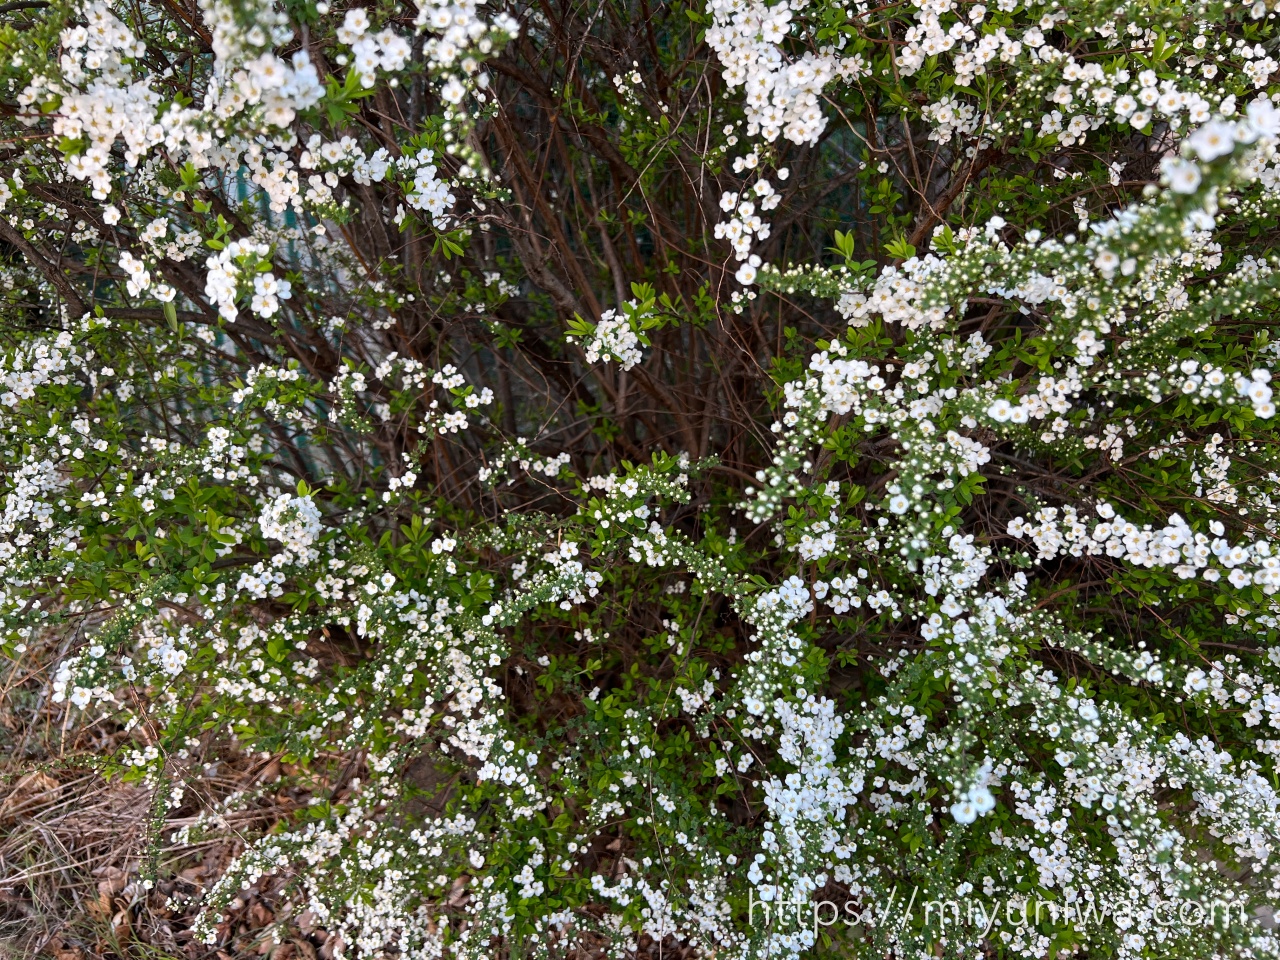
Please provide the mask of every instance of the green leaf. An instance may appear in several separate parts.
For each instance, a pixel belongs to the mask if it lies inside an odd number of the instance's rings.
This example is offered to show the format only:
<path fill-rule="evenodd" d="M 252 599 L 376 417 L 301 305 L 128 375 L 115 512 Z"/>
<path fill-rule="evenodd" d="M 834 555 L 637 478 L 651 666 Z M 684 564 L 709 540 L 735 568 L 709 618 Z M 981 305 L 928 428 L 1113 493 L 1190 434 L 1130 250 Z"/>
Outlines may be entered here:
<path fill-rule="evenodd" d="M 904 239 L 900 237 L 892 240 L 885 245 L 885 250 L 888 254 L 896 259 L 909 259 L 915 256 L 916 252 L 916 248 Z"/>

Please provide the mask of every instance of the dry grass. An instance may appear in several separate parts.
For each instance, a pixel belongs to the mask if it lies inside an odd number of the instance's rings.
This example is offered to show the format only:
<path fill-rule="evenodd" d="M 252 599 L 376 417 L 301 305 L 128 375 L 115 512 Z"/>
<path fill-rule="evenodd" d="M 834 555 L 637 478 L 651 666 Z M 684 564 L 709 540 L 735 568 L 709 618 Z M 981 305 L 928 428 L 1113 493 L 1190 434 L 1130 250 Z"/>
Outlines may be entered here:
<path fill-rule="evenodd" d="M 160 960 L 212 960 L 328 958 L 333 954 L 325 933 L 292 920 L 282 894 L 283 881 L 263 881 L 236 899 L 212 945 L 197 942 L 191 932 L 201 897 L 246 843 L 305 804 L 310 793 L 293 784 L 289 769 L 272 759 L 238 754 L 228 763 L 224 751 L 215 775 L 200 777 L 199 791 L 189 790 L 181 806 L 156 816 L 153 790 L 107 779 L 94 772 L 94 760 L 124 742 L 126 735 L 99 722 L 79 725 L 61 705 L 48 703 L 48 664 L 57 662 L 60 651 L 52 645 L 0 665 L 0 960 L 46 957 L 56 960 Z M 228 829 L 212 839 L 177 845 L 173 833 L 233 795 L 245 798 L 227 814 Z M 143 878 L 154 873 L 156 881 L 149 890 Z"/>
<path fill-rule="evenodd" d="M 246 838 L 287 817 L 306 799 L 294 789 L 257 790 L 254 807 L 226 817 L 230 829 L 215 841 L 181 846 L 154 842 L 148 828 L 152 817 L 152 793 L 134 785 L 106 783 L 94 774 L 68 772 L 64 780 L 46 770 L 59 768 L 56 762 L 16 777 L 22 764 L 10 759 L 0 800 L 0 960 L 100 960 L 332 960 L 334 945 L 325 931 L 308 924 L 308 915 L 292 916 L 282 878 L 261 881 L 235 899 L 212 945 L 196 942 L 192 930 L 201 897 L 243 846 L 243 840 L 226 840 L 226 835 Z M 253 763 L 247 759 L 236 777 L 217 777 L 218 795 L 288 782 L 279 762 Z M 691 960 L 697 952 L 673 938 L 660 943 L 642 937 L 634 953 L 636 960 Z M 589 940 L 566 952 L 567 960 L 597 960 L 604 955 L 604 940 L 595 949 Z M 183 806 L 163 820 L 162 836 L 193 822 Z M 141 879 L 151 856 L 158 858 L 157 883 L 148 891 Z M 430 802 L 420 812 L 435 815 L 440 811 Z"/>
<path fill-rule="evenodd" d="M 336 940 L 309 922 L 309 913 L 296 914 L 287 894 L 288 877 L 264 878 L 238 896 L 218 925 L 213 944 L 199 942 L 192 931 L 204 895 L 250 841 L 289 819 L 316 794 L 341 802 L 349 798 L 351 780 L 367 774 L 359 755 L 333 756 L 327 775 L 297 770 L 273 757 L 238 752 L 224 740 L 217 743 L 217 764 L 199 767 L 199 776 L 183 777 L 180 763 L 171 767 L 187 786 L 180 806 L 160 811 L 153 789 L 100 776 L 96 761 L 126 744 L 130 734 L 48 700 L 49 672 L 67 650 L 52 642 L 43 650 L 32 649 L 15 661 L 0 661 L 0 960 L 332 960 Z M 415 795 L 399 816 L 439 817 L 453 785 L 426 754 L 403 771 Z M 643 937 L 634 950 L 635 960 L 687 960 L 695 954 L 689 946 L 670 938 L 660 944 Z M 220 813 L 219 828 L 178 843 L 176 834 L 211 810 Z M 565 960 L 600 960 L 605 946 L 586 940 L 567 950 Z M 509 958 L 509 951 L 495 948 L 495 957 Z"/>

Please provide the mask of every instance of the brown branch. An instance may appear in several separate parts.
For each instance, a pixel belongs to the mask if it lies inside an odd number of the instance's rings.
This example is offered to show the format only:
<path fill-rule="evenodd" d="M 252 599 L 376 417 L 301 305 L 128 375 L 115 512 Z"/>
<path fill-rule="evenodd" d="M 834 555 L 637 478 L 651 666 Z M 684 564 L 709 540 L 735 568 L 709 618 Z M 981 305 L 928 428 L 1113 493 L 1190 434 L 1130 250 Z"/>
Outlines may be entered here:
<path fill-rule="evenodd" d="M 963 176 L 957 178 L 923 218 L 911 236 L 910 243 L 918 249 L 927 241 L 934 226 L 943 218 L 950 207 L 962 194 L 970 181 L 1003 155 L 1002 151 L 992 148 L 980 152 L 971 160 Z"/>
<path fill-rule="evenodd" d="M 0 218 L 0 237 L 18 249 L 45 278 L 50 284 L 54 286 L 66 301 L 77 319 L 88 311 L 85 304 L 58 264 L 50 260 L 31 243 L 5 219 Z"/>

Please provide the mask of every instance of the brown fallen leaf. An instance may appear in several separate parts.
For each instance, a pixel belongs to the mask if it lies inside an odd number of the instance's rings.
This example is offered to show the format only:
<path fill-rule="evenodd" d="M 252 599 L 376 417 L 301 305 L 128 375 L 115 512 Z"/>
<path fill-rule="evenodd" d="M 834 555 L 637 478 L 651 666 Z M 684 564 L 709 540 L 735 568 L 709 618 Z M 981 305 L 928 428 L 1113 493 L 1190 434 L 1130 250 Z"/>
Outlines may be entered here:
<path fill-rule="evenodd" d="M 132 925 L 129 910 L 125 908 L 116 913 L 112 919 L 112 925 L 116 940 L 122 944 L 129 939 Z"/>
<path fill-rule="evenodd" d="M 11 819 L 16 816 L 20 816 L 23 808 L 35 807 L 53 800 L 61 787 L 61 783 L 43 771 L 36 771 L 21 778 L 0 804 L 0 820 Z"/>
<path fill-rule="evenodd" d="M 87 955 L 80 947 L 66 944 L 60 936 L 55 936 L 48 945 L 46 949 L 53 960 L 85 960 Z"/>
<path fill-rule="evenodd" d="M 112 915 L 115 909 L 115 898 L 126 888 L 128 875 L 126 871 L 114 866 L 109 866 L 95 871 L 95 875 L 103 877 L 97 885 L 98 898 L 89 905 L 89 911 L 96 919 L 104 919 Z"/>
<path fill-rule="evenodd" d="M 96 920 L 103 920 L 111 915 L 113 907 L 113 898 L 110 893 L 102 890 L 103 886 L 99 885 L 98 896 L 87 904 L 87 909 L 91 917 Z"/>

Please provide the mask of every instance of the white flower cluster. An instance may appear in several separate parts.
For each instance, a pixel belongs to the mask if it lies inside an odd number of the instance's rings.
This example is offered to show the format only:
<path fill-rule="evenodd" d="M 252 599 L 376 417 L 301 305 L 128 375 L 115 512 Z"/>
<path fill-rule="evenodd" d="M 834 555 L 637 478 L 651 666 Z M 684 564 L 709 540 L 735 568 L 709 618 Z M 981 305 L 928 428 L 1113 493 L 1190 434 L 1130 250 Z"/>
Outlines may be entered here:
<path fill-rule="evenodd" d="M 960 53 L 953 57 L 957 86 L 969 86 L 975 76 L 985 75 L 987 64 L 998 58 L 1005 63 L 1013 62 L 1023 50 L 1023 43 L 1009 36 L 1004 27 L 997 27 L 988 32 L 982 29 L 988 8 L 980 3 L 966 9 L 968 23 L 962 14 L 948 26 L 943 26 L 942 17 L 958 8 L 948 0 L 919 0 L 912 4 L 918 11 L 904 37 L 905 42 L 897 52 L 896 58 L 898 69 L 908 76 L 915 74 L 927 60 L 958 49 Z M 1006 0 L 998 0 L 997 6 L 1002 11 L 1012 10 L 1014 5 Z M 1026 39 L 1029 44 L 1042 35 L 1038 27 Z"/>
<path fill-rule="evenodd" d="M 298 113 L 320 101 L 325 89 L 306 49 L 298 50 L 287 64 L 272 49 L 289 41 L 294 33 L 284 13 L 267 0 L 238 3 L 228 0 L 201 0 L 203 19 L 211 28 L 213 49 L 215 54 L 214 73 L 201 111 L 173 109 L 166 122 L 176 127 L 170 138 L 186 137 L 192 149 L 193 161 L 204 156 L 204 149 L 210 142 L 202 121 L 205 114 L 211 114 L 224 122 L 240 117 L 249 117 L 260 106 L 257 115 L 267 127 L 283 128 L 292 123 Z"/>
<path fill-rule="evenodd" d="M 584 344 L 585 360 L 592 364 L 603 361 L 616 360 L 623 371 L 629 370 L 642 361 L 641 341 L 627 312 L 619 312 L 611 308 L 604 311 L 591 336 Z"/>
<path fill-rule="evenodd" d="M 206 107 L 225 120 L 244 114 L 259 106 L 261 122 L 268 128 L 287 128 L 295 119 L 298 113 L 318 103 L 324 95 L 324 87 L 307 51 L 299 50 L 287 63 L 268 50 L 232 72 L 230 63 L 220 62 L 220 70 L 229 75 L 211 82 L 209 97 Z M 180 113 L 167 119 L 170 123 L 183 119 L 192 125 L 187 134 L 188 142 L 198 150 L 205 142 L 198 129 L 202 114 Z"/>
<path fill-rule="evenodd" d="M 127 163 L 135 166 L 149 150 L 164 140 L 165 130 L 156 121 L 156 108 L 162 100 L 146 80 L 133 81 L 132 69 L 124 61 L 143 56 L 146 49 L 104 3 L 94 2 L 83 7 L 84 25 L 64 29 L 61 38 L 63 53 L 60 63 L 66 82 L 80 86 L 80 90 L 63 90 L 59 84 L 37 80 L 18 99 L 23 106 L 32 105 L 51 94 L 61 94 L 61 105 L 54 126 L 55 134 L 73 140 L 86 139 L 87 149 L 67 158 L 67 172 L 76 179 L 91 181 L 95 198 L 107 199 L 112 189 L 108 155 L 117 138 L 124 137 Z"/>
<path fill-rule="evenodd" d="M 359 73 L 361 86 L 367 89 L 374 87 L 379 69 L 389 73 L 400 72 L 411 55 L 411 43 L 388 27 L 376 33 L 368 33 L 370 25 L 367 11 L 362 8 L 353 8 L 346 11 L 343 23 L 336 33 L 339 42 L 350 46 L 353 57 L 352 69 Z"/>
<path fill-rule="evenodd" d="M 528 439 L 518 436 L 514 442 L 507 444 L 503 451 L 478 470 L 478 479 L 485 484 L 496 482 L 509 464 L 515 464 L 520 470 L 554 479 L 562 476 L 573 458 L 565 451 L 553 456 L 538 455 L 530 449 Z M 590 478 L 587 485 L 593 488 L 612 490 L 616 477 L 610 476 L 603 478 Z M 608 483 L 608 487 L 599 485 L 597 481 Z M 509 483 L 515 483 L 515 478 L 510 478 Z"/>
<path fill-rule="evenodd" d="M 926 104 L 922 109 L 922 115 L 932 123 L 929 139 L 946 145 L 958 136 L 964 137 L 972 134 L 980 128 L 982 119 L 976 107 L 953 95 L 947 95 L 934 103 Z"/>
<path fill-rule="evenodd" d="M 837 544 L 835 529 L 839 522 L 834 512 L 829 519 L 818 521 L 807 528 L 793 548 L 806 562 L 820 559 L 834 552 Z"/>
<path fill-rule="evenodd" d="M 390 174 L 397 173 L 403 178 L 413 177 L 405 186 L 405 200 L 411 209 L 428 212 L 439 227 L 449 227 L 447 215 L 457 200 L 447 180 L 440 178 L 435 153 L 426 148 L 393 159 L 386 149 L 381 147 L 367 156 L 354 138 L 347 136 L 337 140 L 326 141 L 318 134 L 313 134 L 307 141 L 298 163 L 299 169 L 326 171 L 308 176 L 304 200 L 320 207 L 334 203 L 334 191 L 341 176 L 349 176 L 359 185 L 382 183 Z M 394 217 L 397 224 L 402 224 L 406 213 L 402 206 Z"/>
<path fill-rule="evenodd" d="M 991 812 L 995 807 L 995 799 L 988 787 L 984 785 L 970 788 L 959 801 L 951 806 L 950 811 L 954 819 L 960 824 L 971 824 L 979 817 Z"/>
<path fill-rule="evenodd" d="M 250 309 L 254 313 L 264 319 L 271 319 L 279 309 L 279 301 L 291 299 L 292 290 L 290 281 L 276 277 L 270 270 L 256 273 L 253 278 L 253 292 Z"/>
<path fill-rule="evenodd" d="M 1142 130 L 1154 122 L 1167 124 L 1174 132 L 1209 119 L 1213 112 L 1229 115 L 1235 112 L 1235 93 L 1215 81 L 1223 65 L 1244 75 L 1254 87 L 1263 87 L 1278 68 L 1263 46 L 1228 37 L 1212 42 L 1203 34 L 1165 60 L 1159 75 L 1149 62 L 1123 54 L 1108 64 L 1081 59 L 1049 39 L 1057 24 L 1070 15 L 1062 10 L 1049 11 L 1016 24 L 1022 10 L 1008 0 L 999 0 L 995 5 L 1007 26 L 989 21 L 985 3 L 962 8 L 947 0 L 916 0 L 914 17 L 895 58 L 901 75 L 912 76 L 931 60 L 950 64 L 957 87 L 969 88 L 998 61 L 1036 78 L 1026 85 L 1028 95 L 1049 101 L 1051 107 L 1040 117 L 1039 134 L 1066 146 L 1081 144 L 1089 132 L 1111 122 Z M 957 135 L 970 136 L 1003 132 L 1005 119 L 979 115 L 976 106 L 950 93 L 920 111 L 935 126 L 930 138 L 947 144 Z M 1121 25 L 1130 36 L 1148 45 L 1159 41 L 1153 26 L 1133 20 L 1127 24 L 1107 23 L 1096 26 L 1099 37 L 1117 37 Z"/>
<path fill-rule="evenodd" d="M 520 35 L 520 23 L 507 12 L 497 12 L 490 21 L 485 19 L 479 13 L 480 4 L 474 0 L 431 0 L 420 5 L 415 24 L 434 33 L 426 43 L 425 52 L 431 66 L 442 73 L 445 79 L 441 94 L 445 102 L 459 104 L 465 94 L 465 84 L 470 79 L 483 90 L 488 84 L 487 76 L 480 72 L 480 58 L 489 55 L 501 42 Z"/>
<path fill-rule="evenodd" d="M 749 261 L 749 266 L 742 267 L 737 276 L 740 283 L 747 284 L 754 280 L 755 270 L 760 264 L 760 259 L 750 254 L 753 241 L 763 241 L 770 236 L 772 226 L 755 211 L 757 199 L 763 212 L 775 209 L 782 197 L 773 187 L 767 178 L 759 178 L 750 192 L 755 194 L 755 201 L 749 195 L 727 190 L 722 194 L 720 202 L 721 210 L 732 215 L 729 220 L 718 222 L 714 228 L 714 237 L 731 241 L 736 258 L 740 261 Z M 788 172 L 785 168 L 779 172 L 780 179 L 785 179 Z"/>
<path fill-rule="evenodd" d="M 1200 164 L 1208 163 L 1231 154 L 1240 145 L 1251 145 L 1264 138 L 1274 140 L 1280 133 L 1280 112 L 1268 98 L 1260 97 L 1248 103 L 1244 117 L 1235 122 L 1218 119 L 1204 123 L 1181 142 L 1182 157 L 1166 157 L 1162 162 L 1162 173 L 1171 190 L 1179 195 L 1195 193 L 1201 185 L 1203 172 Z"/>
<path fill-rule="evenodd" d="M 238 315 L 237 301 L 244 274 L 269 255 L 270 249 L 267 244 L 248 239 L 230 241 L 219 251 L 208 258 L 205 293 L 217 307 L 222 318 L 228 322 L 234 322 Z M 265 317 L 271 317 L 278 308 L 278 299 L 288 299 L 291 294 L 289 282 L 277 279 L 268 271 L 263 273 L 253 273 L 253 311 Z"/>
<path fill-rule="evenodd" d="M 11 356 L 2 366 L 3 378 L 0 382 L 4 391 L 0 396 L 0 404 L 13 409 L 21 401 L 34 398 L 39 387 L 46 383 L 65 384 L 68 380 L 66 373 L 70 362 L 74 359 L 71 334 L 64 330 L 51 340 L 42 339 L 26 345 Z"/>
<path fill-rule="evenodd" d="M 841 313 L 857 327 L 868 323 L 872 314 L 880 314 L 887 323 L 901 324 L 904 328 L 912 330 L 926 327 L 935 330 L 942 329 L 950 309 L 948 304 L 923 303 L 930 289 L 934 275 L 946 269 L 944 261 L 932 254 L 922 257 L 913 257 L 899 266 L 888 266 L 879 273 L 869 296 L 854 291 L 842 297 L 839 306 Z"/>
<path fill-rule="evenodd" d="M 1060 379 L 1046 376 L 1039 379 L 1035 393 L 1027 393 L 1020 396 L 1016 405 L 1003 398 L 996 400 L 986 411 L 987 415 L 997 423 L 1025 424 L 1033 420 L 1043 420 L 1051 414 L 1066 414 L 1072 409 L 1071 398 L 1078 395 L 1082 387 L 1077 368 L 1073 366 L 1063 372 L 1067 375 Z"/>
<path fill-rule="evenodd" d="M 1242 588 L 1257 584 L 1268 596 L 1280 589 L 1280 552 L 1266 539 L 1232 545 L 1225 538 L 1225 529 L 1219 521 L 1211 521 L 1209 533 L 1193 531 L 1184 519 L 1174 514 L 1165 527 L 1156 529 L 1126 521 L 1110 503 L 1099 503 L 1095 510 L 1101 519 L 1090 527 L 1073 507 L 1064 507 L 1060 518 L 1058 508 L 1046 507 L 1036 512 L 1034 524 L 1020 517 L 1010 522 L 1007 532 L 1017 538 L 1027 537 L 1036 545 L 1040 561 L 1063 555 L 1115 557 L 1137 566 L 1170 568 L 1181 579 L 1201 578 L 1214 583 L 1224 576 L 1233 587 Z"/>
<path fill-rule="evenodd" d="M 300 496 L 284 493 L 265 503 L 258 520 L 263 536 L 282 542 L 289 551 L 300 557 L 305 557 L 322 530 L 322 519 L 320 511 L 310 495 Z"/>
<path fill-rule="evenodd" d="M 1181 394 L 1199 397 L 1206 400 L 1224 400 L 1223 388 L 1229 377 L 1224 370 L 1209 363 L 1200 363 L 1194 360 L 1187 360 L 1177 365 L 1177 370 L 1187 376 L 1181 386 Z M 1262 419 L 1269 419 L 1275 415 L 1275 406 L 1272 400 L 1273 392 L 1270 386 L 1271 372 L 1265 368 L 1260 367 L 1252 370 L 1248 378 L 1237 374 L 1232 380 L 1236 398 L 1249 403 L 1255 415 Z M 1229 392 L 1224 399 L 1230 399 Z"/>
<path fill-rule="evenodd" d="M 55 703 L 69 701 L 74 705 L 81 708 L 85 707 L 90 703 L 92 695 L 91 689 L 75 684 L 73 679 L 79 664 L 79 658 L 71 657 L 61 663 L 51 685 L 51 700 Z"/>
<path fill-rule="evenodd" d="M 773 142 L 780 134 L 793 143 L 815 145 L 827 124 L 819 105 L 819 95 L 839 68 L 835 56 L 808 52 L 791 61 L 782 51 L 783 40 L 788 36 L 794 9 L 804 5 L 786 0 L 771 6 L 759 0 L 738 3 L 731 0 L 709 0 L 707 9 L 715 21 L 705 38 L 722 62 L 724 80 L 730 88 L 745 86 L 749 136 L 761 136 Z"/>
<path fill-rule="evenodd" d="M 439 178 L 432 151 L 424 149 L 411 158 L 402 158 L 401 169 L 414 171 L 413 187 L 406 195 L 406 202 L 415 209 L 427 212 L 443 226 L 448 225 L 444 219 L 448 211 L 455 204 L 455 196 L 450 191 L 447 183 Z"/>

